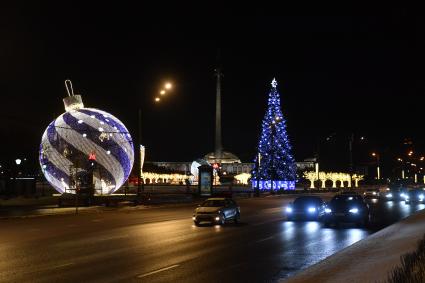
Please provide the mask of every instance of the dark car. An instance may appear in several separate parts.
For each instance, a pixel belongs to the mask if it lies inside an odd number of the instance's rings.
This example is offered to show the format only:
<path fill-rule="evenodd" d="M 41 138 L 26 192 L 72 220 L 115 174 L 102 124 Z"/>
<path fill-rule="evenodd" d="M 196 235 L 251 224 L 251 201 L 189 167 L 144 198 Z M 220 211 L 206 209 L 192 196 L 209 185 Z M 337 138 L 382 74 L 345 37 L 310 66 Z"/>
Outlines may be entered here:
<path fill-rule="evenodd" d="M 400 201 L 405 200 L 405 198 L 407 194 L 407 190 L 401 187 L 394 187 L 390 188 L 385 192 L 383 197 L 387 200 L 390 201 Z"/>
<path fill-rule="evenodd" d="M 325 212 L 323 219 L 325 226 L 328 226 L 332 224 L 347 223 L 354 223 L 358 226 L 364 226 L 368 224 L 370 216 L 369 211 L 369 207 L 366 203 L 361 195 L 355 194 L 341 194 L 333 197 L 326 207 Z"/>
<path fill-rule="evenodd" d="M 405 202 L 406 204 L 415 203 L 425 203 L 425 191 L 422 189 L 412 189 L 406 194 L 405 198 Z"/>
<path fill-rule="evenodd" d="M 213 224 L 218 224 L 222 225 L 229 220 L 233 220 L 236 224 L 240 219 L 240 208 L 236 202 L 232 199 L 226 198 L 209 198 L 196 208 L 193 214 L 192 219 L 195 225 L 197 226 L 203 222 L 207 222 Z"/>
<path fill-rule="evenodd" d="M 364 191 L 363 196 L 365 198 L 379 198 L 380 194 L 380 193 L 379 189 L 377 189 L 369 188 Z"/>
<path fill-rule="evenodd" d="M 286 208 L 287 219 L 291 221 L 296 220 L 318 220 L 322 218 L 325 213 L 325 209 L 326 205 L 324 201 L 320 197 L 314 196 L 303 196 L 295 199 L 294 203 L 290 203 Z"/>

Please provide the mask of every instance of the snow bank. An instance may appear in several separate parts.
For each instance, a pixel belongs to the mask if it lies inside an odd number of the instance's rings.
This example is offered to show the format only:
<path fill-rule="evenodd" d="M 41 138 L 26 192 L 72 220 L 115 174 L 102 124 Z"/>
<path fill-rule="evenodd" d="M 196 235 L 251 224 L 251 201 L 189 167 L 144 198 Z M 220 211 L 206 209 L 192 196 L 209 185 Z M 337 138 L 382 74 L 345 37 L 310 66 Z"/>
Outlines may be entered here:
<path fill-rule="evenodd" d="M 360 282 L 364 283 L 369 282 L 381 282 L 386 280 L 390 271 L 396 266 L 400 265 L 400 258 L 403 254 L 416 250 L 418 241 L 422 239 L 425 233 L 425 210 L 422 210 L 358 242 L 314 265 L 296 274 L 292 277 L 281 281 L 286 283 L 311 282 Z"/>

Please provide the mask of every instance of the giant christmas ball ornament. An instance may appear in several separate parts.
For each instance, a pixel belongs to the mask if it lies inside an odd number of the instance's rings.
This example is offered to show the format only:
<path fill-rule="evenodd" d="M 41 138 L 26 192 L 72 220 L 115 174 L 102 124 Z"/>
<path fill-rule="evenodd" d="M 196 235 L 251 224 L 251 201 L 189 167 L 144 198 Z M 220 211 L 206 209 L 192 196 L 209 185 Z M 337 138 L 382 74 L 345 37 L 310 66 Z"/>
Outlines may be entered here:
<path fill-rule="evenodd" d="M 128 178 L 134 162 L 134 153 L 133 142 L 129 132 L 121 121 L 109 113 L 93 108 L 84 108 L 80 95 L 73 95 L 64 99 L 65 107 L 67 111 L 51 122 L 43 134 L 40 149 L 39 159 L 43 174 L 51 185 L 60 193 L 75 193 L 77 189 L 90 188 L 97 194 L 110 194 L 118 190 Z"/>

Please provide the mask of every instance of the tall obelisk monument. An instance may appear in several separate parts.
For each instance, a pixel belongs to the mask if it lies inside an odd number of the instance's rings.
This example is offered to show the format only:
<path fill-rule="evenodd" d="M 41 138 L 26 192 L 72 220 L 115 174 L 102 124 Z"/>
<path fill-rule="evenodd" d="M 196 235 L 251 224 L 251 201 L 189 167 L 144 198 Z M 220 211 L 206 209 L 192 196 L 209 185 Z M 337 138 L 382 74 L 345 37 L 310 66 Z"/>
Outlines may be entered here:
<path fill-rule="evenodd" d="M 223 75 L 219 67 L 218 66 L 215 70 L 215 76 L 217 77 L 216 90 L 216 104 L 215 137 L 215 148 L 214 155 L 218 162 L 221 163 L 221 159 L 223 158 L 222 137 L 221 118 L 221 78 Z"/>

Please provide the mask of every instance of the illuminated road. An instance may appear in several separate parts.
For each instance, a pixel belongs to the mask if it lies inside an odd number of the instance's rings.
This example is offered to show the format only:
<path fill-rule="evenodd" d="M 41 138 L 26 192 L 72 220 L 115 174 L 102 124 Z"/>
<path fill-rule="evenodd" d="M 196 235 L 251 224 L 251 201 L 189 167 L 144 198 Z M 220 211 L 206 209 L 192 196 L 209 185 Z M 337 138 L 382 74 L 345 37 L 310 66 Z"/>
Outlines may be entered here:
<path fill-rule="evenodd" d="M 372 203 L 374 223 L 370 230 L 360 229 L 348 226 L 337 229 L 333 228 L 324 228 L 317 222 L 286 222 L 283 213 L 284 206 L 293 199 L 289 197 L 249 199 L 239 201 L 242 212 L 242 223 L 238 225 L 227 224 L 223 227 L 214 226 L 196 227 L 192 225 L 191 216 L 193 206 L 184 205 L 121 212 L 86 213 L 88 214 L 38 217 L 23 219 L 0 219 L 0 282 L 272 282 L 280 278 L 284 278 L 310 265 L 367 236 L 374 231 L 412 213 L 416 210 L 425 208 L 424 205 L 406 205 L 402 203 L 384 202 Z"/>

